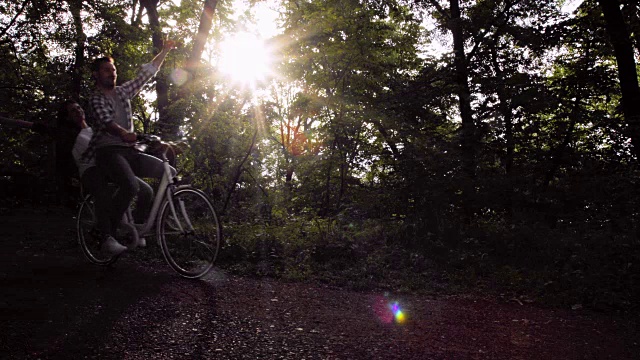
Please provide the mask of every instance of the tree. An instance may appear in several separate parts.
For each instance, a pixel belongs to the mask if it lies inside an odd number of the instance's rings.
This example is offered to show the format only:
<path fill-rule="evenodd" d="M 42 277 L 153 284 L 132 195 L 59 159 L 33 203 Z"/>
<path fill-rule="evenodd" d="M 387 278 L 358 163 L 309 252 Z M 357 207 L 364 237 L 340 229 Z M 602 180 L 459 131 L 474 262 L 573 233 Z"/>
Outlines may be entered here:
<path fill-rule="evenodd" d="M 84 78 L 83 73 L 86 65 L 85 52 L 86 35 L 83 28 L 83 22 L 81 17 L 84 0 L 67 0 L 73 19 L 73 23 L 75 31 L 75 42 L 74 61 L 72 71 L 71 88 L 70 92 L 73 98 L 79 99 L 82 92 Z"/>
<path fill-rule="evenodd" d="M 189 83 L 185 84 L 181 84 L 182 88 L 171 98 L 169 91 L 169 84 L 166 72 L 157 78 L 156 84 L 157 102 L 159 117 L 157 126 L 161 135 L 166 138 L 173 138 L 177 136 L 182 119 L 180 116 L 170 111 L 171 104 L 181 100 L 188 95 Z M 193 45 L 184 65 L 184 69 L 190 74 L 190 79 L 194 79 L 199 68 L 199 65 L 205 45 L 209 37 L 212 26 L 215 11 L 218 1 L 216 0 L 205 0 L 203 6 L 197 31 L 193 38 Z M 139 0 L 146 10 L 149 18 L 149 25 L 152 31 L 152 39 L 155 54 L 161 50 L 164 36 L 160 19 L 159 10 L 159 0 Z"/>
<path fill-rule="evenodd" d="M 372 138 L 371 128 L 381 132 L 373 137 L 383 136 L 385 129 L 380 120 L 377 103 L 389 90 L 388 83 L 417 69 L 415 46 L 418 32 L 417 20 L 403 7 L 394 2 L 379 4 L 374 2 L 330 1 L 331 2 L 287 3 L 285 31 L 282 41 L 288 45 L 283 56 L 293 59 L 284 68 L 289 77 L 299 79 L 306 84 L 304 98 L 314 99 L 314 103 L 322 107 L 318 113 L 317 138 L 324 150 L 319 154 L 322 160 L 314 169 L 314 176 L 301 176 L 308 181 L 301 186 L 324 184 L 321 189 L 309 193 L 312 203 L 321 204 L 317 209 L 324 214 L 330 214 L 342 209 L 349 197 L 349 184 L 358 184 L 357 174 L 365 170 L 363 164 L 370 155 L 366 139 Z M 386 141 L 391 144 L 392 140 L 387 131 Z M 379 148 L 375 152 L 385 152 Z"/>
<path fill-rule="evenodd" d="M 609 35 L 614 51 L 618 67 L 618 75 L 622 97 L 622 107 L 625 120 L 629 127 L 629 135 L 631 138 L 636 156 L 640 156 L 640 88 L 638 84 L 638 76 L 634 54 L 634 49 L 630 34 L 627 28 L 627 23 L 620 8 L 620 3 L 616 0 L 598 0 L 604 16 L 607 31 Z"/>
<path fill-rule="evenodd" d="M 445 23 L 446 28 L 450 31 L 453 39 L 453 58 L 454 76 L 458 101 L 459 112 L 461 120 L 461 135 L 460 139 L 461 143 L 463 160 L 463 167 L 466 174 L 471 178 L 475 177 L 475 169 L 476 165 L 475 154 L 477 150 L 476 127 L 473 117 L 471 107 L 471 94 L 468 76 L 468 64 L 465 43 L 467 39 L 464 32 L 462 13 L 459 0 L 449 0 L 449 9 L 443 8 L 437 0 L 430 0 L 431 4 L 435 7 L 439 15 Z"/>

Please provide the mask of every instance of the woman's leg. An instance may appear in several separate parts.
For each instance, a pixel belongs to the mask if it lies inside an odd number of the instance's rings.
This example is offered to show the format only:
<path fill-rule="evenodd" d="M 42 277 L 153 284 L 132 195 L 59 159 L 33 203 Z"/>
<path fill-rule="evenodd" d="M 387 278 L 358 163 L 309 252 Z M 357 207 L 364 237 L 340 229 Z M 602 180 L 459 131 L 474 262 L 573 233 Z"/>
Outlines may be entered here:
<path fill-rule="evenodd" d="M 81 177 L 81 181 L 83 188 L 87 193 L 92 195 L 94 199 L 96 218 L 97 223 L 95 228 L 101 233 L 107 235 L 110 233 L 111 229 L 109 214 L 109 210 L 111 207 L 111 201 L 112 193 L 108 186 L 105 175 L 95 166 L 86 170 Z"/>
<path fill-rule="evenodd" d="M 143 179 L 137 178 L 139 186 L 135 208 L 132 214 L 136 224 L 141 224 L 145 222 L 147 217 L 153 200 L 154 192 L 153 188 L 147 183 Z"/>
<path fill-rule="evenodd" d="M 139 190 L 140 185 L 129 163 L 129 158 L 131 158 L 133 149 L 112 147 L 98 149 L 96 153 L 96 163 L 116 185 L 118 189 L 112 199 L 110 215 L 111 235 L 115 235 L 121 219 Z"/>

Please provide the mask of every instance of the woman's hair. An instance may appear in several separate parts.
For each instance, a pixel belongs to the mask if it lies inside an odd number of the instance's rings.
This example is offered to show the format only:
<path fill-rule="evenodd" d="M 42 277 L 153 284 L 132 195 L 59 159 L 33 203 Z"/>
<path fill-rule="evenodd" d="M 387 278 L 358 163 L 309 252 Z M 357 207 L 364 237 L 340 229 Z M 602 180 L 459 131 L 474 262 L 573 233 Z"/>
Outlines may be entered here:
<path fill-rule="evenodd" d="M 58 110 L 57 121 L 58 127 L 65 127 L 69 128 L 78 126 L 75 123 L 69 120 L 69 116 L 68 105 L 79 103 L 72 99 L 68 99 L 61 103 Z"/>

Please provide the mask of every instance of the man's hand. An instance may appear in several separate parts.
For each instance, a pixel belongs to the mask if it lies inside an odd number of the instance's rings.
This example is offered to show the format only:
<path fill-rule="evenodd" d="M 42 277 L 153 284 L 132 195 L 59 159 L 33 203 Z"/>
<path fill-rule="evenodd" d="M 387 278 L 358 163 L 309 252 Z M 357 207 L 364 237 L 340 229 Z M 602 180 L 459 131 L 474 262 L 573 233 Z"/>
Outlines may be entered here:
<path fill-rule="evenodd" d="M 120 138 L 123 142 L 128 143 L 134 143 L 137 139 L 135 132 L 130 132 L 126 129 L 120 126 L 114 121 L 111 121 L 106 124 L 106 131 L 112 135 Z"/>
<path fill-rule="evenodd" d="M 137 137 L 136 133 L 132 132 L 124 131 L 126 132 L 121 133 L 120 137 L 121 139 L 122 140 L 127 143 L 132 143 L 136 142 L 137 138 Z"/>
<path fill-rule="evenodd" d="M 152 61 L 152 63 L 155 67 L 159 69 L 163 62 L 166 56 L 169 52 L 172 49 L 176 46 L 176 42 L 174 40 L 168 39 L 164 39 L 163 42 L 163 47 L 161 51 L 156 55 Z"/>
<path fill-rule="evenodd" d="M 170 39 L 164 39 L 163 44 L 163 50 L 164 50 L 168 51 L 175 48 L 176 47 L 176 43 L 174 40 Z"/>

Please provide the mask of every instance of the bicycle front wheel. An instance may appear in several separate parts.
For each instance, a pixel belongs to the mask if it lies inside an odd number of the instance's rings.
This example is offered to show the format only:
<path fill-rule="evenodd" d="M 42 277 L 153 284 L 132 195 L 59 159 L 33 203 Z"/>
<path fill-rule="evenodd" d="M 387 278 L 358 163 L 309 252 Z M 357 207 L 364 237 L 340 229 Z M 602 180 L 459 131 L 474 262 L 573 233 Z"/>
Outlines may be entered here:
<path fill-rule="evenodd" d="M 91 234 L 95 229 L 97 222 L 94 200 L 92 195 L 86 196 L 79 209 L 76 222 L 78 242 L 85 256 L 92 264 L 105 266 L 114 263 L 118 257 L 104 254 L 100 251 L 100 246 L 99 239 L 92 235 Z"/>
<path fill-rule="evenodd" d="M 191 187 L 179 189 L 172 195 L 175 212 L 171 209 L 169 201 L 165 201 L 161 208 L 158 220 L 158 231 L 159 241 L 164 256 L 169 265 L 182 276 L 188 278 L 199 278 L 205 275 L 213 266 L 218 254 L 221 242 L 221 227 L 216 213 L 211 202 L 204 193 Z"/>

